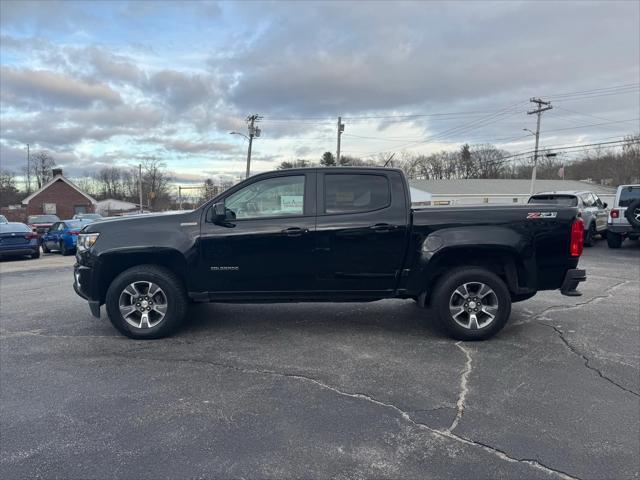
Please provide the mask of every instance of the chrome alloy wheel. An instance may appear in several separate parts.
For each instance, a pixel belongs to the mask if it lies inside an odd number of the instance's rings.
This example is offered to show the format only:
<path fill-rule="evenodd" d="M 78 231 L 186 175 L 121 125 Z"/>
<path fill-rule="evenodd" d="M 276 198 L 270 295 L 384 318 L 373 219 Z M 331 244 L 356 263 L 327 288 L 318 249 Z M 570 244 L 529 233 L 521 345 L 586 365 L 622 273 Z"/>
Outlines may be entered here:
<path fill-rule="evenodd" d="M 640 207 L 636 208 L 635 208 L 633 212 L 633 215 L 636 221 L 636 222 L 640 223 Z"/>
<path fill-rule="evenodd" d="M 469 282 L 461 285 L 453 292 L 450 298 L 449 307 L 450 313 L 453 319 L 457 324 L 466 329 L 474 330 L 486 327 L 492 323 L 498 311 L 498 298 L 495 292 L 486 284 L 479 282 Z"/>
<path fill-rule="evenodd" d="M 168 307 L 168 303 L 167 298 L 163 290 L 157 285 L 151 282 L 145 281 L 139 281 L 129 284 L 121 293 L 119 299 L 119 309 L 122 316 L 129 325 L 140 329 L 147 328 L 151 328 L 159 324 L 165 317 Z"/>

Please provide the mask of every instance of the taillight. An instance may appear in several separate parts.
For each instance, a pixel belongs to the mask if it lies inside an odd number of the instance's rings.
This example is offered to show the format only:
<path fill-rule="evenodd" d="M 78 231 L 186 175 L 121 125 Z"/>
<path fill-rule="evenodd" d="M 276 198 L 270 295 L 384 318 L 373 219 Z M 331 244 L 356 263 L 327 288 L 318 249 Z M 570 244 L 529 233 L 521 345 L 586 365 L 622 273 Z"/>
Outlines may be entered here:
<path fill-rule="evenodd" d="M 570 255 L 573 257 L 580 257 L 583 251 L 584 241 L 584 221 L 580 218 L 576 218 L 572 224 L 571 228 L 570 251 Z"/>
<path fill-rule="evenodd" d="M 26 239 L 28 240 L 37 239 L 39 237 L 37 233 L 27 233 L 25 236 Z"/>
<path fill-rule="evenodd" d="M 610 215 L 612 219 L 616 219 L 619 218 L 619 210 L 615 209 L 613 209 L 610 211 Z"/>
<path fill-rule="evenodd" d="M 79 234 L 79 231 L 70 231 L 70 234 L 76 236 Z"/>

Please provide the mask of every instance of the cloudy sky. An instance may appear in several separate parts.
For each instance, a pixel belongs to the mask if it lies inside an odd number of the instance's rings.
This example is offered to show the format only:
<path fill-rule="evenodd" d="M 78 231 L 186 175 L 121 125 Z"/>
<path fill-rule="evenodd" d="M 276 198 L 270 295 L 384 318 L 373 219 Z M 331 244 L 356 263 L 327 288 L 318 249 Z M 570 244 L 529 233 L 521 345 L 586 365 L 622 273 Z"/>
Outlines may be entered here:
<path fill-rule="evenodd" d="M 535 116 L 526 114 L 532 95 L 550 99 L 555 108 L 543 115 L 543 145 L 573 145 L 615 140 L 640 130 L 640 2 L 425 2 L 394 3 L 376 2 L 129 2 L 1 1 L 1 167 L 18 171 L 25 163 L 27 142 L 33 150 L 48 150 L 70 175 L 84 175 L 108 165 L 135 165 L 141 158 L 156 157 L 165 161 L 179 183 L 194 182 L 215 174 L 240 174 L 244 169 L 247 142 L 229 131 L 246 131 L 245 116 L 255 113 L 262 115 L 262 137 L 254 142 L 253 171 L 273 170 L 281 161 L 302 158 L 317 161 L 324 151 L 335 151 L 336 117 L 344 116 L 343 153 L 363 157 L 406 152 L 431 152 L 465 143 L 493 143 L 515 152 L 531 149 L 533 140 L 523 128 L 535 129 Z"/>

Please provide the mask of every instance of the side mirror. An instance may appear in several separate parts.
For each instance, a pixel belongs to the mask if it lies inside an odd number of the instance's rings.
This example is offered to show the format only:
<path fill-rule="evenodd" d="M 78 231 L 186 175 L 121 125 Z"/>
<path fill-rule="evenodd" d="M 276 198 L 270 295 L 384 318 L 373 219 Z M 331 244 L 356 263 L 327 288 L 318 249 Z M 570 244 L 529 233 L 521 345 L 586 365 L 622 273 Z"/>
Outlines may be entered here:
<path fill-rule="evenodd" d="M 209 210 L 207 217 L 207 221 L 211 223 L 220 223 L 225 221 L 226 217 L 226 211 L 224 203 L 215 203 Z"/>
<path fill-rule="evenodd" d="M 605 201 L 603 204 L 603 208 L 605 208 L 605 210 L 608 206 L 608 205 Z"/>

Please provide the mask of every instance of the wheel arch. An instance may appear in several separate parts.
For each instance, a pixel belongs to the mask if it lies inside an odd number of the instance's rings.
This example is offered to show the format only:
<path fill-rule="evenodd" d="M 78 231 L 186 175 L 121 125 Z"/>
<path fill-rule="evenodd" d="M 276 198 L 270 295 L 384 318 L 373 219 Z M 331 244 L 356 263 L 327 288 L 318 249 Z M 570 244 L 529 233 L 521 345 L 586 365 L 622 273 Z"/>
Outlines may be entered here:
<path fill-rule="evenodd" d="M 184 255 L 177 250 L 169 248 L 145 248 L 143 249 L 134 249 L 120 250 L 102 253 L 99 257 L 99 273 L 96 279 L 96 288 L 101 303 L 104 303 L 107 291 L 111 283 L 119 274 L 132 267 L 144 265 L 155 265 L 164 267 L 175 273 L 183 284 L 186 284 L 187 274 L 187 263 Z"/>
<path fill-rule="evenodd" d="M 495 274 L 503 280 L 513 297 L 536 291 L 528 286 L 534 284 L 534 279 L 529 278 L 532 269 L 527 269 L 521 254 L 514 248 L 507 246 L 486 244 L 484 245 L 460 245 L 443 248 L 431 256 L 423 269 L 418 287 L 419 293 L 418 301 L 421 306 L 429 305 L 435 287 L 439 281 L 447 272 L 460 267 L 476 267 L 485 269 Z"/>

